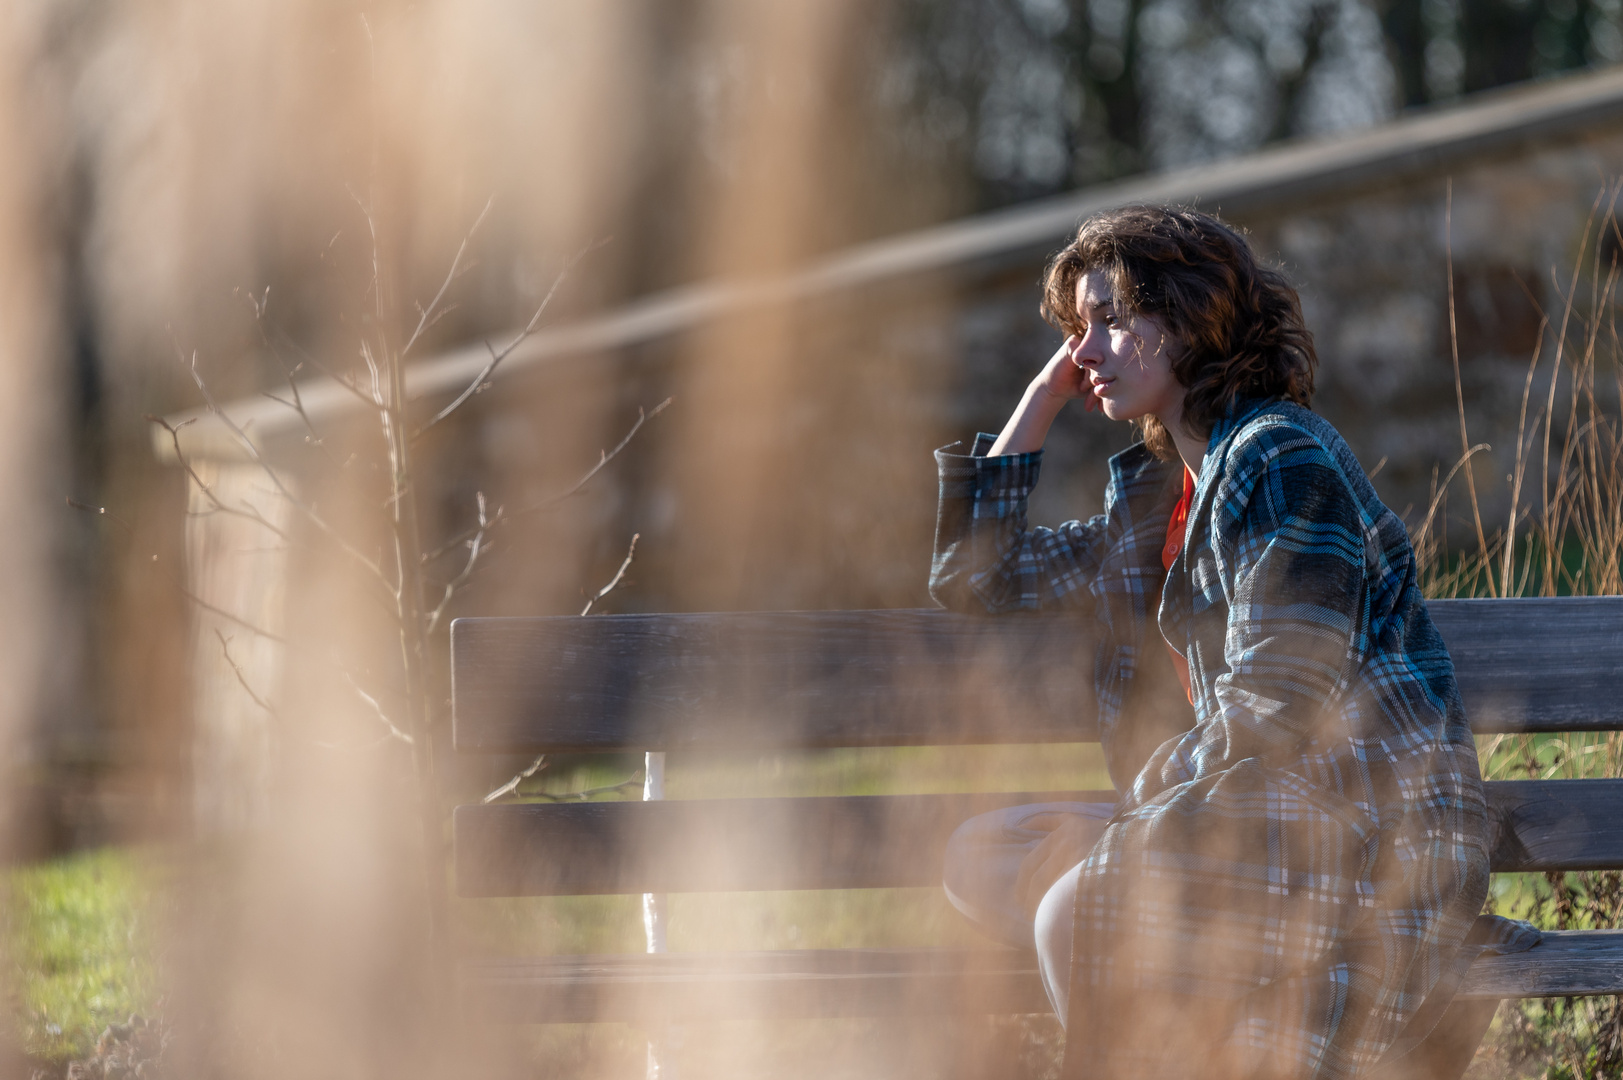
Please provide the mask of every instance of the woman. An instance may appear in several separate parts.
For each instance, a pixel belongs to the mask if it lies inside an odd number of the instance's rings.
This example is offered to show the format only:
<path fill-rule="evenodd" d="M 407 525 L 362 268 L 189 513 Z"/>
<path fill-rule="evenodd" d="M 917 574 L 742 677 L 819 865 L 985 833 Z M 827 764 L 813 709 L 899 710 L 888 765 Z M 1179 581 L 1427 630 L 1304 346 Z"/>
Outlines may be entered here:
<path fill-rule="evenodd" d="M 953 902 L 995 936 L 1036 946 L 1046 987 L 1066 1027 L 1068 1076 L 1338 1077 L 1459 1074 L 1491 1014 L 1491 1004 L 1446 1008 L 1465 966 L 1486 946 L 1512 952 L 1537 940 L 1526 924 L 1476 919 L 1487 893 L 1489 830 L 1475 751 L 1445 648 L 1426 613 L 1404 524 L 1382 505 L 1344 440 L 1308 407 L 1316 358 L 1294 289 L 1216 218 L 1183 209 L 1135 207 L 1092 217 L 1048 268 L 1043 314 L 1070 335 L 1036 378 L 997 439 L 981 436 L 971 454 L 938 450 L 941 496 L 931 588 L 939 602 L 961 611 L 1068 610 L 1093 613 L 1102 630 L 1095 674 L 1100 732 L 1120 801 L 1111 811 L 1067 805 L 1022 808 L 968 822 L 950 845 L 945 885 Z M 1052 529 L 1026 527 L 1025 510 L 1050 425 L 1067 402 L 1080 399 L 1112 419 L 1135 421 L 1144 439 L 1112 459 L 1104 515 Z M 1147 744 L 1140 730 L 1145 687 L 1161 650 L 1192 710 Z"/>

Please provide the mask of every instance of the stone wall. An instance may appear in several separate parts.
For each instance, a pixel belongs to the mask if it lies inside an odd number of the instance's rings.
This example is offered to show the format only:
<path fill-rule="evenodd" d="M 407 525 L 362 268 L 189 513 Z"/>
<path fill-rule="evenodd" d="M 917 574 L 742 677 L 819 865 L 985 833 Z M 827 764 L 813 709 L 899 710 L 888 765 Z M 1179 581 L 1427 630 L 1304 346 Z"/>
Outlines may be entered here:
<path fill-rule="evenodd" d="M 1557 334 L 1540 326 L 1543 312 L 1557 325 L 1578 269 L 1575 317 L 1590 311 L 1597 247 L 1623 166 L 1623 134 L 1613 134 L 1470 163 L 1466 168 L 1236 218 L 1262 253 L 1283 267 L 1299 288 L 1321 361 L 1315 407 L 1336 424 L 1375 478 L 1384 499 L 1414 522 L 1428 504 L 1434 466 L 1446 473 L 1462 452 L 1450 341 L 1448 291 L 1450 246 L 1452 250 L 1461 380 L 1470 439 L 1494 447 L 1478 459 L 1476 478 L 1485 509 L 1497 520 L 1508 507 L 1504 478 L 1513 457 L 1530 359 L 1542 350 L 1532 386 L 1535 407 L 1548 389 Z M 996 425 L 1059 336 L 1036 320 L 1035 264 L 1026 272 L 1008 274 L 968 296 L 958 320 L 965 391 L 947 407 L 960 430 Z M 1047 481 L 1036 502 L 1041 515 L 1051 518 L 1092 508 L 1103 480 L 1097 462 L 1122 440 L 1099 416 L 1063 418 L 1050 444 Z M 1569 323 L 1568 349 L 1582 348 L 1583 319 Z M 1619 246 L 1614 237 L 1599 246 L 1606 267 Z M 1448 505 L 1463 512 L 1463 482 Z M 1604 364 L 1615 360 L 1603 336 L 1599 351 Z"/>

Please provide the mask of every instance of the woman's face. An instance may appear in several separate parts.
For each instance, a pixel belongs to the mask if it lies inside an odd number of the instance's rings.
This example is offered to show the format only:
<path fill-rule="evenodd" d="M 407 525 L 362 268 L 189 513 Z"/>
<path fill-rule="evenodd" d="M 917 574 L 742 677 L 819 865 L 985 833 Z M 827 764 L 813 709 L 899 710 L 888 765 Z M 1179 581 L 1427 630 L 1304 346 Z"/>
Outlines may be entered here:
<path fill-rule="evenodd" d="M 1076 311 L 1085 332 L 1072 348 L 1072 361 L 1083 371 L 1093 397 L 1107 417 L 1114 420 L 1130 420 L 1150 415 L 1157 417 L 1170 431 L 1179 432 L 1184 389 L 1172 375 L 1171 363 L 1174 340 L 1155 317 L 1126 313 L 1118 308 L 1109 278 L 1099 271 L 1085 272 L 1077 284 Z"/>

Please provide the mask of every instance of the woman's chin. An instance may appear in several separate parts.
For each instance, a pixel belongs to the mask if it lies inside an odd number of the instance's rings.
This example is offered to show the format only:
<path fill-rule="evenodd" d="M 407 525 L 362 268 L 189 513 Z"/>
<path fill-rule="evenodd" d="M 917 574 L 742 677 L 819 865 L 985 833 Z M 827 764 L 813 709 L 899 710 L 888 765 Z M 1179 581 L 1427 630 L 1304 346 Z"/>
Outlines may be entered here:
<path fill-rule="evenodd" d="M 1100 403 L 1102 412 L 1109 419 L 1115 421 L 1126 421 L 1136 419 L 1142 413 L 1133 413 L 1120 404 L 1110 399 L 1101 399 Z"/>

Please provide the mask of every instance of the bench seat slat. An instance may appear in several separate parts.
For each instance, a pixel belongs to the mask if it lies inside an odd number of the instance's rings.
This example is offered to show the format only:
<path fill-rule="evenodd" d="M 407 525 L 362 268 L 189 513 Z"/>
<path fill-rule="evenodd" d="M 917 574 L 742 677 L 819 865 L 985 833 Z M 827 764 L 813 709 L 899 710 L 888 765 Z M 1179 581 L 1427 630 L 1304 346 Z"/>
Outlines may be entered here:
<path fill-rule="evenodd" d="M 1047 801 L 1110 801 L 1111 792 L 1032 792 L 1022 793 L 923 795 L 466 806 L 456 808 L 454 820 L 458 891 L 465 896 L 495 896 L 926 886 L 939 883 L 945 842 L 960 822 L 996 807 Z M 1623 868 L 1623 780 L 1492 781 L 1486 787 L 1497 833 L 1492 859 L 1496 872 Z"/>
<path fill-rule="evenodd" d="M 939 884 L 945 842 L 957 825 L 973 816 L 999 807 L 1050 801 L 1111 801 L 1112 791 L 835 797 L 463 806 L 453 812 L 458 893 L 463 896 L 572 895 L 616 893 L 896 887 Z"/>
<path fill-rule="evenodd" d="M 916 949 L 850 949 L 745 953 L 564 956 L 465 962 L 461 972 L 464 1008 L 481 1019 L 508 1023 L 726 1019 L 1041 1012 L 1049 1010 L 1032 954 L 1008 950 Z M 1623 931 L 1570 931 L 1549 934 L 1534 950 L 1508 957 L 1484 956 L 1473 965 L 1459 993 L 1470 998 L 1581 996 L 1623 992 Z"/>
<path fill-rule="evenodd" d="M 760 747 L 841 747 L 1078 741 L 1096 740 L 1091 687 L 1093 621 L 1063 616 L 968 617 L 937 610 L 643 615 L 544 618 L 458 619 L 451 628 L 455 746 L 462 751 L 519 753 Z M 1428 607 L 1453 656 L 1467 712 L 1478 732 L 1623 730 L 1623 694 L 1617 693 L 1617 672 L 1623 671 L 1623 597 L 1431 601 Z"/>

